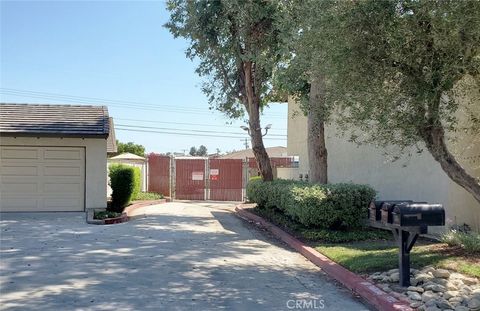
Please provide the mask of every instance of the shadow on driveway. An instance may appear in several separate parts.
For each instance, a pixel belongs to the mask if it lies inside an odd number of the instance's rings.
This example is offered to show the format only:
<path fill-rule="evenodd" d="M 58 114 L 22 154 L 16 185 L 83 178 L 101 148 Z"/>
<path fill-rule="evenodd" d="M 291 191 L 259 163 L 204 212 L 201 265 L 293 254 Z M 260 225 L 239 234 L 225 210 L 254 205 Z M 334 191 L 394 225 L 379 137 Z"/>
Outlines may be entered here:
<path fill-rule="evenodd" d="M 148 217 L 121 224 L 106 226 L 86 225 L 84 213 L 53 213 L 1 214 L 0 304 L 3 310 L 220 310 L 290 310 L 287 304 L 290 300 L 313 301 L 317 307 L 322 302 L 326 310 L 361 310 L 366 308 L 345 290 L 336 286 L 317 268 L 297 254 L 268 240 L 261 232 L 235 217 L 222 205 L 217 209 L 191 203 L 170 203 L 151 207 L 147 211 Z"/>

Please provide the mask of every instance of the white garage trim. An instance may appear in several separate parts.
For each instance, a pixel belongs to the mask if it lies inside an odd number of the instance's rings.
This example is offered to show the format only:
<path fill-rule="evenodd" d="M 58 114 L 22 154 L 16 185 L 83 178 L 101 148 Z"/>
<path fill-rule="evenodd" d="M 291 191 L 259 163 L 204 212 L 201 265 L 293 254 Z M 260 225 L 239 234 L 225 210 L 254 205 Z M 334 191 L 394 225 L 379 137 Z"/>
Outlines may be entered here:
<path fill-rule="evenodd" d="M 0 212 L 30 212 L 63 211 L 85 211 L 86 185 L 86 152 L 85 147 L 32 146 L 1 145 L 0 150 Z"/>

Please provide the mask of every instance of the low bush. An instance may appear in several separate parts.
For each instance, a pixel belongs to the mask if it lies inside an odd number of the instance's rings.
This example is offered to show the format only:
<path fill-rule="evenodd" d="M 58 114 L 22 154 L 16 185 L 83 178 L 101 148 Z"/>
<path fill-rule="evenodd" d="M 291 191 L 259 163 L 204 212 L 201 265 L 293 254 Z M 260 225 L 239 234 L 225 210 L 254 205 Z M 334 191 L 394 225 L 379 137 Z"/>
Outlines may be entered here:
<path fill-rule="evenodd" d="M 351 229 L 362 227 L 364 220 L 367 216 L 368 206 L 371 201 L 375 196 L 375 191 L 370 187 L 366 185 L 339 183 L 341 184 L 331 184 L 321 185 L 304 182 L 284 180 L 276 180 L 269 182 L 264 182 L 260 180 L 252 180 L 247 187 L 247 195 L 250 201 L 256 203 L 261 208 L 275 208 L 281 211 L 286 215 L 305 226 L 318 228 L 340 230 L 347 228 Z"/>
<path fill-rule="evenodd" d="M 263 189 L 261 183 L 262 179 L 260 176 L 256 176 L 250 178 L 246 188 L 246 191 L 249 202 L 257 203 L 259 205 L 264 205 L 262 198 L 264 198 L 264 195 L 260 194 Z"/>
<path fill-rule="evenodd" d="M 257 208 L 250 209 L 252 212 L 288 231 L 297 237 L 309 241 L 313 241 L 329 243 L 340 243 L 371 240 L 391 240 L 392 236 L 391 232 L 384 230 L 366 227 L 352 230 L 334 230 L 314 228 L 308 228 L 293 220 L 277 209 L 271 208 Z"/>
<path fill-rule="evenodd" d="M 121 164 L 111 164 L 109 168 L 110 185 L 112 189 L 112 202 L 109 208 L 110 211 L 121 213 L 126 206 L 127 206 L 134 196 L 139 194 L 140 188 L 140 180 L 141 176 L 140 169 L 138 168 Z"/>
<path fill-rule="evenodd" d="M 477 233 L 470 231 L 467 232 L 453 229 L 442 235 L 442 241 L 450 246 L 459 246 L 467 252 L 474 254 L 480 254 L 480 233 Z"/>

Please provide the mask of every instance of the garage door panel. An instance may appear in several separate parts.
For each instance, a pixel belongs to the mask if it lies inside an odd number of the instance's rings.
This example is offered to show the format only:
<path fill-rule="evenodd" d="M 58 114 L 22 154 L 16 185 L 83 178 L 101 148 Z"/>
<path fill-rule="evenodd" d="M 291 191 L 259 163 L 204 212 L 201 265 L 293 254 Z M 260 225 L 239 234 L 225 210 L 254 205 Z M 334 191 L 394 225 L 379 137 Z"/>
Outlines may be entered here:
<path fill-rule="evenodd" d="M 68 197 L 64 198 L 60 198 L 54 197 L 56 198 L 45 198 L 43 201 L 45 206 L 52 210 L 58 211 L 59 210 L 67 210 L 72 209 L 76 207 L 77 207 L 79 203 L 80 205 L 82 200 L 79 198 L 74 198 Z"/>
<path fill-rule="evenodd" d="M 18 198 L 2 197 L 2 211 L 37 211 L 39 207 L 39 202 L 37 198 L 31 198 L 25 197 L 20 200 Z"/>
<path fill-rule="evenodd" d="M 82 154 L 81 150 L 74 150 L 54 149 L 46 149 L 44 152 L 44 159 L 47 160 L 78 160 L 82 158 Z"/>
<path fill-rule="evenodd" d="M 53 166 L 47 165 L 45 166 L 44 167 L 44 176 L 81 176 L 81 167 L 77 166 L 57 166 L 59 165 Z"/>
<path fill-rule="evenodd" d="M 39 150 L 34 148 L 25 148 L 21 149 L 14 147 L 9 148 L 7 147 L 2 147 L 2 149 L 0 153 L 2 159 L 16 159 L 14 160 L 23 159 L 37 159 L 39 156 Z"/>
<path fill-rule="evenodd" d="M 0 193 L 3 195 L 7 195 L 11 193 L 14 194 L 22 193 L 24 194 L 33 193 L 37 193 L 38 189 L 38 187 L 37 183 L 25 183 L 13 182 L 7 183 L 9 182 L 2 182 L 2 188 L 1 186 Z"/>
<path fill-rule="evenodd" d="M 44 183 L 44 192 L 47 193 L 54 193 L 59 192 L 72 194 L 70 193 L 80 193 L 83 189 L 83 185 L 78 183 Z"/>
<path fill-rule="evenodd" d="M 8 165 L 2 165 L 1 170 L 1 176 L 38 176 L 38 168 L 37 166 L 17 165 L 10 165 L 6 164 Z"/>
<path fill-rule="evenodd" d="M 0 146 L 1 154 L 8 158 L 0 158 L 0 192 L 2 196 L 0 200 L 0 211 L 7 211 L 83 211 L 85 198 L 85 149 L 78 147 L 24 147 Z"/>

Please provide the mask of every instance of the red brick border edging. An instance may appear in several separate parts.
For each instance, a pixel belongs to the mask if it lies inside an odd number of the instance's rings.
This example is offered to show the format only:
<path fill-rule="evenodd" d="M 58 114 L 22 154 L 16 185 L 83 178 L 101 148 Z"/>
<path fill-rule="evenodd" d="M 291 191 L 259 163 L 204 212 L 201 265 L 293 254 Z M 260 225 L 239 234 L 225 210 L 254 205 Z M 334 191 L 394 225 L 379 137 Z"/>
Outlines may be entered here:
<path fill-rule="evenodd" d="M 407 302 L 399 300 L 393 296 L 385 292 L 370 282 L 336 263 L 317 251 L 313 248 L 308 246 L 294 237 L 284 231 L 261 217 L 247 211 L 238 204 L 235 209 L 237 215 L 242 218 L 257 223 L 269 231 L 274 235 L 302 254 L 306 258 L 319 267 L 330 276 L 335 279 L 360 296 L 380 311 L 413 311 Z"/>
<path fill-rule="evenodd" d="M 125 208 L 123 212 L 124 213 L 128 216 L 130 217 L 133 211 L 139 208 L 152 205 L 162 204 L 168 202 L 168 199 L 161 199 L 157 200 L 151 200 L 135 201 L 130 205 L 126 207 Z"/>

